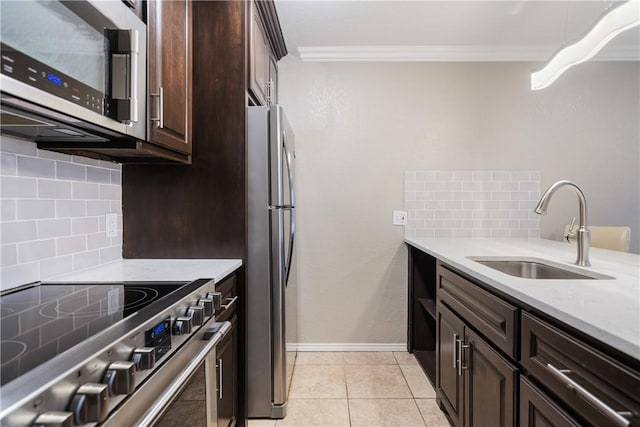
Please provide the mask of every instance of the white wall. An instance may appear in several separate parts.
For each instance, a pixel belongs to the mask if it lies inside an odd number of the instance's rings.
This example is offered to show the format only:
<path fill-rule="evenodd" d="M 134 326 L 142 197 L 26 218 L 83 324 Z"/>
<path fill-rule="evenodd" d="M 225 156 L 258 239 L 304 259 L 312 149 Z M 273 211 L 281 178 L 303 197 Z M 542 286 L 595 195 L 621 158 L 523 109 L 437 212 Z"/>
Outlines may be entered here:
<path fill-rule="evenodd" d="M 299 247 L 299 342 L 304 343 L 401 343 L 406 341 L 406 251 L 403 244 L 404 228 L 391 226 L 391 210 L 403 208 L 403 171 L 454 170 L 541 170 L 543 190 L 558 179 L 573 179 L 585 191 L 589 206 L 589 222 L 594 225 L 631 225 L 633 238 L 632 250 L 638 253 L 640 228 L 639 63 L 587 63 L 574 68 L 547 90 L 530 92 L 529 75 L 534 63 L 304 63 L 290 56 L 279 63 L 279 102 L 284 106 L 296 136 Z M 541 221 L 542 237 L 559 238 L 562 226 L 577 214 L 577 198 L 567 190 L 559 191 L 550 205 L 549 215 Z"/>
<path fill-rule="evenodd" d="M 2 135 L 0 142 L 0 205 L 1 209 L 0 226 L 1 277 L 0 289 L 6 289 L 36 281 L 48 279 L 57 275 L 100 265 L 122 257 L 122 231 L 121 168 L 119 164 L 36 149 L 36 144 Z M 108 211 L 118 214 L 118 238 L 105 238 L 105 215 Z"/>

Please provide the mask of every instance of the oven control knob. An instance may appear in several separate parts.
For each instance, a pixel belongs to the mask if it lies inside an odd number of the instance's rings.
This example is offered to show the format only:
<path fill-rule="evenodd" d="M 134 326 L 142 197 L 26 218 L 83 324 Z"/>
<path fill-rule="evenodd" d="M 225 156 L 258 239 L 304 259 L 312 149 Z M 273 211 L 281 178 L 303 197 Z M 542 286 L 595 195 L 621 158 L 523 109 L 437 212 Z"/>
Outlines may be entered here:
<path fill-rule="evenodd" d="M 196 305 L 198 306 L 191 306 L 187 309 L 186 314 L 187 317 L 192 317 L 192 324 L 195 326 L 201 326 L 204 322 L 204 307 L 202 306 Z"/>
<path fill-rule="evenodd" d="M 192 317 L 179 317 L 174 321 L 173 330 L 173 335 L 183 335 L 191 333 Z"/>
<path fill-rule="evenodd" d="M 137 371 L 152 369 L 155 364 L 155 349 L 152 347 L 134 348 L 131 358 L 131 362 L 135 365 Z"/>
<path fill-rule="evenodd" d="M 198 300 L 198 305 L 203 307 L 204 309 L 204 315 L 208 317 L 213 316 L 214 312 L 214 310 L 213 299 L 209 298 L 202 298 Z"/>
<path fill-rule="evenodd" d="M 213 301 L 214 310 L 217 310 L 221 308 L 222 300 L 222 293 L 220 292 L 208 292 L 206 296 L 208 298 L 212 299 Z"/>
<path fill-rule="evenodd" d="M 118 361 L 110 364 L 108 367 L 102 382 L 108 385 L 109 392 L 110 396 L 123 395 L 131 394 L 134 390 L 135 386 L 135 362 L 126 362 Z"/>
<path fill-rule="evenodd" d="M 73 412 L 53 411 L 49 411 L 39 415 L 34 422 L 33 427 L 73 427 Z"/>
<path fill-rule="evenodd" d="M 106 418 L 108 414 L 108 403 L 109 395 L 107 384 L 88 383 L 80 386 L 76 391 L 70 403 L 68 410 L 73 413 L 74 423 L 80 425 L 92 422 L 103 422 Z"/>

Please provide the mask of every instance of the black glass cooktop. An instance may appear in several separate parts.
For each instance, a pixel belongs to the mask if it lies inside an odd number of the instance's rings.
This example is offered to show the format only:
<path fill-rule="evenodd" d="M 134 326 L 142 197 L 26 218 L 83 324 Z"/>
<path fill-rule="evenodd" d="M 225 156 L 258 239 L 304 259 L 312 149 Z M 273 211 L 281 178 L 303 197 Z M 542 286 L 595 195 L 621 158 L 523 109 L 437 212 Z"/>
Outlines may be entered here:
<path fill-rule="evenodd" d="M 44 362 L 97 334 L 166 296 L 183 286 L 184 282 L 123 282 L 119 283 L 83 284 L 39 284 L 0 296 L 0 384 L 5 384 L 36 367 Z"/>

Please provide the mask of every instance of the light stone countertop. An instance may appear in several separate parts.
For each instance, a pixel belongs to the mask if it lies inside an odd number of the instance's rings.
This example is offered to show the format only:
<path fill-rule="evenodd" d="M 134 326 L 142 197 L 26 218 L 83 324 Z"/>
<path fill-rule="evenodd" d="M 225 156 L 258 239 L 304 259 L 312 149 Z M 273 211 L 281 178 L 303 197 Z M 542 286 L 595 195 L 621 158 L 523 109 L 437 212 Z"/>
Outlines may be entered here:
<path fill-rule="evenodd" d="M 213 279 L 219 282 L 242 265 L 241 260 L 237 259 L 123 259 L 90 269 L 56 276 L 46 281 L 47 283 L 74 282 L 108 282 L 131 281 L 192 281 L 198 279 Z"/>
<path fill-rule="evenodd" d="M 544 313 L 597 339 L 620 351 L 640 360 L 640 255 L 595 248 L 590 250 L 591 267 L 575 267 L 576 245 L 543 239 L 464 239 L 442 238 L 406 238 L 405 242 L 431 255 L 445 263 Z M 534 257 L 561 264 L 570 270 L 597 273 L 612 276 L 613 280 L 546 280 L 517 278 L 471 260 L 470 256 Z"/>

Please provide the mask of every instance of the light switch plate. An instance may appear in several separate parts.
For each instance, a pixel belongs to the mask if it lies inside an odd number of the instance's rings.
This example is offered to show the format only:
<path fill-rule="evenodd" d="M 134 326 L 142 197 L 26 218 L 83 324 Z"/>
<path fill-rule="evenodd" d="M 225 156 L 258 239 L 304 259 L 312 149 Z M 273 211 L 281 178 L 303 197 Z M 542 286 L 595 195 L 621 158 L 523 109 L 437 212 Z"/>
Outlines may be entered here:
<path fill-rule="evenodd" d="M 106 237 L 109 238 L 117 237 L 118 235 L 117 218 L 117 214 L 115 213 L 106 213 L 105 217 L 106 227 L 105 226 L 106 233 Z"/>
<path fill-rule="evenodd" d="M 407 225 L 407 211 L 393 211 L 393 225 Z"/>

